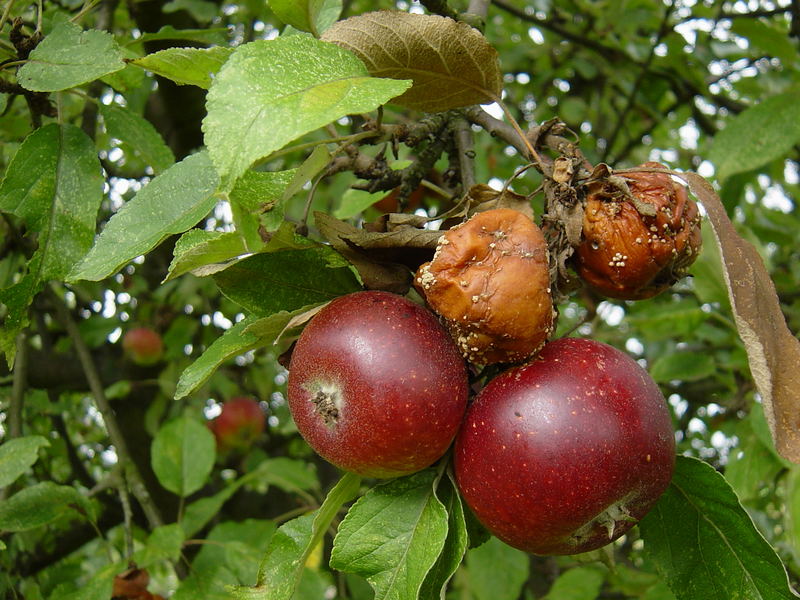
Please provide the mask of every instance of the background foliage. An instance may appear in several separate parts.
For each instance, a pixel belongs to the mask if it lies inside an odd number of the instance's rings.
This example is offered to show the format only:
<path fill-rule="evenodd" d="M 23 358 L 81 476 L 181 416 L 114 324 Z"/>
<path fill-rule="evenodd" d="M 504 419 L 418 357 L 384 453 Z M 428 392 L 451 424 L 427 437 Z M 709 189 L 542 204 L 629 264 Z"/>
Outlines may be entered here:
<path fill-rule="evenodd" d="M 504 103 L 523 127 L 559 117 L 577 134 L 585 157 L 623 169 L 652 159 L 711 178 L 740 234 L 755 245 L 772 275 L 790 330 L 800 331 L 800 226 L 796 207 L 800 134 L 800 9 L 793 2 L 689 0 L 418 2 L 324 0 L 215 3 L 209 0 L 61 2 L 7 2 L 0 18 L 0 162 L 6 175 L 0 185 L 0 347 L 9 361 L 0 367 L 0 589 L 8 598 L 110 598 L 111 579 L 132 561 L 152 574 L 150 591 L 175 598 L 224 598 L 235 592 L 241 598 L 372 598 L 403 598 L 398 573 L 432 599 L 446 582 L 448 599 L 789 598 L 800 573 L 800 470 L 776 454 L 737 334 L 714 241 L 709 236 L 691 277 L 653 300 L 637 303 L 605 300 L 581 289 L 560 305 L 559 335 L 572 331 L 625 349 L 646 366 L 670 402 L 680 454 L 675 481 L 650 517 L 606 552 L 561 558 L 527 556 L 493 539 L 470 549 L 478 537 L 445 472 L 432 470 L 378 487 L 341 474 L 315 456 L 295 432 L 284 400 L 286 373 L 277 360 L 297 333 L 295 318 L 332 297 L 358 289 L 366 273 L 352 253 L 316 243 L 332 224 L 316 210 L 358 225 L 381 215 L 374 203 L 395 187 L 409 210 L 435 216 L 447 210 L 463 182 L 500 186 L 524 163 L 494 118 L 503 119 L 496 105 L 465 109 L 445 122 L 475 143 L 471 165 L 454 165 L 429 133 L 442 131 L 443 122 L 422 112 L 439 106 L 383 104 L 408 89 L 405 81 L 374 78 L 354 55 L 302 33 L 322 34 L 338 19 L 380 9 L 448 14 L 487 9 L 486 18 L 471 16 L 499 55 L 502 82 L 486 77 L 482 89 L 503 91 Z M 203 424 L 228 397 L 258 397 L 268 416 L 268 430 L 248 452 L 217 454 Z M 138 324 L 161 332 L 166 356 L 155 366 L 139 367 L 122 355 L 120 335 Z M 358 542 L 379 531 L 378 567 L 354 564 Z M 387 522 L 404 532 L 430 531 L 429 540 L 409 541 L 402 561 Z M 513 183 L 520 194 L 533 192 L 542 181 L 532 169 Z M 345 515 L 338 508 L 359 496 L 333 549 L 331 532 Z M 369 139 L 378 118 L 401 142 Z M 368 532 L 371 510 L 391 515 Z M 423 253 L 426 240 L 404 240 Z"/>

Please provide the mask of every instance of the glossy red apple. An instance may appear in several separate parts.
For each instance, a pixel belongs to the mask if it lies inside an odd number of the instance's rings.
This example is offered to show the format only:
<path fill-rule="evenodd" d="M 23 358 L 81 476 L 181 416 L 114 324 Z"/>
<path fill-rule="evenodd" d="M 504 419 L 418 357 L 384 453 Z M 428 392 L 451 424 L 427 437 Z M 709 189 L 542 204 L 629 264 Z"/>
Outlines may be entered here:
<path fill-rule="evenodd" d="M 621 536 L 646 514 L 669 484 L 674 466 L 675 444 L 671 418 L 664 398 L 654 381 L 632 358 L 612 347 L 592 340 L 563 338 L 547 344 L 537 358 L 525 366 L 512 369 L 493 379 L 479 394 L 468 411 L 454 449 L 455 472 L 461 493 L 479 520 L 498 538 L 515 547 L 536 554 L 574 554 L 600 548 Z"/>
<path fill-rule="evenodd" d="M 248 397 L 237 397 L 229 400 L 223 404 L 221 413 L 208 424 L 216 439 L 218 448 L 223 453 L 234 449 L 247 450 L 263 432 L 265 428 L 265 415 L 257 401 Z"/>
<path fill-rule="evenodd" d="M 288 404 L 300 433 L 317 453 L 336 466 L 365 476 L 386 478 L 412 473 L 430 465 L 445 453 L 456 433 L 464 415 L 468 391 L 467 369 L 453 341 L 431 312 L 401 296 L 379 291 L 365 291 L 337 298 L 319 312 L 306 327 L 293 350 L 288 381 Z"/>
<path fill-rule="evenodd" d="M 146 366 L 152 365 L 158 362 L 162 358 L 164 350 L 162 338 L 158 333 L 147 327 L 137 327 L 127 331 L 123 337 L 122 344 L 124 352 L 130 357 L 133 362 L 139 365 Z"/>

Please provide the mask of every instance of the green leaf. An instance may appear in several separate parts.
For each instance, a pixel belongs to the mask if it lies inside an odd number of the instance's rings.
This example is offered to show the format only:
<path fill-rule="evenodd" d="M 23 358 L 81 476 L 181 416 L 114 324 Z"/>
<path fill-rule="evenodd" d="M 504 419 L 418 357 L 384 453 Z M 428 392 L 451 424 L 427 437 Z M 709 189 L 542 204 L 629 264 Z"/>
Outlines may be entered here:
<path fill-rule="evenodd" d="M 125 107 L 100 104 L 99 109 L 104 121 L 109 136 L 119 139 L 132 149 L 158 174 L 170 167 L 175 161 L 175 157 L 153 125 L 147 120 Z"/>
<path fill-rule="evenodd" d="M 219 14 L 219 6 L 216 4 L 207 0 L 173 0 L 163 5 L 162 9 L 164 13 L 170 13 L 185 10 L 197 21 L 203 23 L 209 23 Z"/>
<path fill-rule="evenodd" d="M 321 541 L 325 533 L 343 504 L 353 499 L 358 493 L 361 480 L 359 476 L 347 472 L 331 490 L 320 508 L 313 513 L 291 520 L 280 527 L 273 536 L 260 566 L 255 588 L 238 588 L 233 597 L 265 600 L 290 600 L 295 592 L 308 556 Z"/>
<path fill-rule="evenodd" d="M 43 436 L 28 436 L 5 441 L 0 447 L 0 489 L 12 483 L 38 460 L 38 449 L 51 445 Z"/>
<path fill-rule="evenodd" d="M 240 46 L 223 66 L 209 91 L 207 99 L 207 115 L 203 122 L 206 143 L 226 189 L 230 189 L 235 181 L 255 161 L 279 149 L 299 136 L 319 128 L 345 115 L 371 111 L 404 91 L 411 82 L 371 78 L 359 59 L 347 51 L 304 35 L 296 35 L 268 41 L 260 40 Z"/>
<path fill-rule="evenodd" d="M 29 55 L 29 60 L 19 69 L 18 78 L 19 84 L 29 90 L 47 92 L 65 90 L 92 81 L 110 73 L 121 70 L 125 67 L 121 51 L 113 36 L 105 31 L 95 30 L 83 31 L 79 26 L 67 21 L 58 24 Z"/>
<path fill-rule="evenodd" d="M 606 575 L 598 568 L 585 566 L 587 567 L 577 567 L 569 569 L 560 574 L 551 587 L 544 600 L 595 600 L 599 594 Z"/>
<path fill-rule="evenodd" d="M 463 505 L 451 473 L 448 471 L 447 476 L 442 478 L 436 489 L 436 495 L 447 511 L 448 517 L 447 536 L 441 553 L 426 577 L 419 594 L 419 598 L 444 599 L 448 583 L 455 573 L 461 563 L 467 549 L 469 541 Z"/>
<path fill-rule="evenodd" d="M 219 46 L 208 48 L 171 48 L 159 51 L 131 61 L 131 63 L 180 84 L 194 85 L 206 89 L 210 87 L 214 77 L 233 52 L 232 48 Z"/>
<path fill-rule="evenodd" d="M 278 18 L 297 29 L 311 33 L 318 37 L 321 33 L 336 21 L 342 9 L 342 0 L 269 0 L 269 6 Z"/>
<path fill-rule="evenodd" d="M 726 479 L 735 491 L 740 500 L 744 502 L 758 498 L 764 490 L 768 490 L 784 466 L 776 455 L 774 449 L 766 446 L 754 431 L 753 424 L 753 412 L 747 417 L 737 423 L 734 432 L 738 442 L 737 446 L 730 451 L 724 474 Z M 765 419 L 761 413 L 761 420 Z"/>
<path fill-rule="evenodd" d="M 776 553 L 758 531 L 724 478 L 709 465 L 696 459 L 678 455 L 672 483 L 653 509 L 639 524 L 646 552 L 679 600 L 729 600 L 733 598 L 757 598 L 765 600 L 797 598 L 790 588 L 786 572 Z"/>
<path fill-rule="evenodd" d="M 328 247 L 319 246 L 298 250 L 287 250 L 258 254 L 244 259 L 214 275 L 214 279 L 224 295 L 250 312 L 260 315 L 269 315 L 281 310 L 294 310 L 306 306 L 327 302 L 338 296 L 359 290 L 360 286 L 352 271 L 336 252 Z"/>
<path fill-rule="evenodd" d="M 166 170 L 143 188 L 111 218 L 87 256 L 69 275 L 69 281 L 89 280 L 98 281 L 115 273 L 129 261 L 148 252 L 168 236 L 186 231 L 207 215 L 216 203 L 215 194 L 219 180 L 207 154 L 202 152 L 190 156 Z"/>
<path fill-rule="evenodd" d="M 206 275 L 225 267 L 225 263 L 248 252 L 243 237 L 236 232 L 220 232 L 192 229 L 181 236 L 174 247 L 174 257 L 169 267 L 164 283 L 188 272 L 194 272 L 198 275 Z"/>
<path fill-rule="evenodd" d="M 487 542 L 478 547 L 468 551 L 466 559 L 466 565 L 468 588 L 475 600 L 495 600 L 501 598 L 517 598 L 529 574 L 529 560 L 526 554 L 503 543 L 495 537 L 491 537 Z"/>
<path fill-rule="evenodd" d="M 360 575 L 366 578 L 374 588 L 376 600 L 416 598 L 427 575 L 434 566 L 444 547 L 448 531 L 448 514 L 434 492 L 434 482 L 437 477 L 435 470 L 425 470 L 413 475 L 397 479 L 375 487 L 353 505 L 339 527 L 331 554 L 330 564 L 331 568 Z"/>
<path fill-rule="evenodd" d="M 699 352 L 677 351 L 659 357 L 652 365 L 650 373 L 654 380 L 658 382 L 667 382 L 675 380 L 682 381 L 696 381 L 713 375 L 716 371 L 716 365 L 713 355 Z"/>
<path fill-rule="evenodd" d="M 158 32 L 152 33 L 145 33 L 127 44 L 142 44 L 153 41 L 169 40 L 174 41 L 190 41 L 208 44 L 225 45 L 228 41 L 228 29 L 224 27 L 192 29 L 183 29 L 179 30 L 170 25 L 167 25 L 160 28 Z"/>
<path fill-rule="evenodd" d="M 195 420 L 188 417 L 182 417 L 173 420 L 161 427 L 152 442 L 152 467 L 159 481 L 164 488 L 182 497 L 192 494 L 204 485 L 213 467 L 216 454 L 214 437 L 207 427 Z"/>
<path fill-rule="evenodd" d="M 74 516 L 85 513 L 87 508 L 86 501 L 74 487 L 58 485 L 52 482 L 41 482 L 24 489 L 0 503 L 0 531 L 15 532 L 30 530 L 53 522 L 68 514 Z"/>
<path fill-rule="evenodd" d="M 177 523 L 170 524 L 156 527 L 148 537 L 144 549 L 136 553 L 135 560 L 138 566 L 143 568 L 165 560 L 174 561 L 179 560 L 182 549 L 186 536 L 184 529 Z"/>
<path fill-rule="evenodd" d="M 39 233 L 39 251 L 43 254 L 38 280 L 62 279 L 90 247 L 94 236 L 96 215 L 102 200 L 102 184 L 101 170 L 93 143 L 79 128 L 71 125 L 60 125 L 53 123 L 36 130 L 25 140 L 12 160 L 0 188 L 0 210 L 13 214 L 24 220 L 28 228 Z"/>
<path fill-rule="evenodd" d="M 271 344 L 281 334 L 293 318 L 307 310 L 306 305 L 294 311 L 280 311 L 260 319 L 250 316 L 237 323 L 211 344 L 198 359 L 183 371 L 177 384 L 175 395 L 175 399 L 180 399 L 193 392 L 207 381 L 221 364 L 248 351 Z"/>
<path fill-rule="evenodd" d="M 287 187 L 296 176 L 297 168 L 284 171 L 274 172 L 247 171 L 236 182 L 229 196 L 236 226 L 248 240 L 248 244 L 256 249 L 261 240 L 258 230 L 260 225 L 268 232 L 276 231 L 284 221 L 284 206 L 286 201 L 284 195 Z M 252 224 L 253 231 L 245 231 L 248 226 L 244 221 L 246 214 L 254 217 L 246 222 Z"/>
<path fill-rule="evenodd" d="M 305 460 L 295 459 L 284 457 L 276 457 L 263 460 L 254 472 L 254 478 L 260 482 L 275 486 L 289 493 L 296 493 L 319 488 L 319 481 L 313 464 Z"/>
<path fill-rule="evenodd" d="M 332 214 L 336 219 L 348 219 L 359 214 L 386 196 L 387 192 L 380 192 L 370 193 L 362 190 L 354 189 L 349 189 L 341 196 L 341 201 L 338 207 Z"/>
<path fill-rule="evenodd" d="M 23 220 L 29 230 L 38 233 L 38 248 L 28 265 L 28 272 L 15 285 L 0 292 L 0 300 L 8 309 L 3 328 L 0 332 L 0 347 L 13 363 L 15 335 L 27 324 L 27 308 L 44 282 L 48 280 L 62 280 L 74 265 L 87 253 L 94 237 L 96 216 L 102 199 L 102 184 L 101 169 L 93 143 L 79 128 L 71 125 L 60 125 L 52 123 L 38 129 L 26 138 L 10 162 L 4 179 L 0 185 L 0 211 L 11 213 Z"/>
<path fill-rule="evenodd" d="M 194 391 L 206 382 L 221 364 L 233 358 L 260 346 L 261 342 L 258 336 L 244 333 L 245 328 L 257 320 L 253 317 L 248 317 L 233 326 L 220 336 L 204 351 L 202 355 L 183 371 L 177 384 L 175 395 L 175 399 L 181 399 Z"/>
<path fill-rule="evenodd" d="M 800 105 L 797 101 L 798 91 L 794 90 L 768 98 L 749 108 L 730 120 L 724 129 L 715 136 L 709 152 L 708 159 L 715 164 L 717 179 L 722 180 L 736 173 L 754 170 L 788 153 L 794 145 L 800 142 Z"/>

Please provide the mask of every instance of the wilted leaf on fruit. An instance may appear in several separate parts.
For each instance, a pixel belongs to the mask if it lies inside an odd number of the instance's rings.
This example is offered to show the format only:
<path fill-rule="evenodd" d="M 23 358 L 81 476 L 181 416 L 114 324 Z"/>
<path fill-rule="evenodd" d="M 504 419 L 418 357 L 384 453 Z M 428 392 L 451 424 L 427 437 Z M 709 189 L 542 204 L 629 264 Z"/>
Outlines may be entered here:
<path fill-rule="evenodd" d="M 436 15 L 423 15 L 391 11 L 379 11 L 355 16 L 336 23 L 321 36 L 323 40 L 333 42 L 355 53 L 366 65 L 370 73 L 376 77 L 413 80 L 413 86 L 392 102 L 411 108 L 429 112 L 438 112 L 469 105 L 494 102 L 499 99 L 502 87 L 502 77 L 496 51 L 479 31 L 464 23 Z"/>
<path fill-rule="evenodd" d="M 354 265 L 366 287 L 370 289 L 378 289 L 400 293 L 404 293 L 409 290 L 411 279 L 411 273 L 408 268 L 394 262 L 380 261 L 373 258 L 350 241 L 350 236 L 358 236 L 364 231 L 323 213 L 315 213 L 315 221 L 317 226 L 322 234 L 338 252 Z"/>
<path fill-rule="evenodd" d="M 800 464 L 800 398 L 796 395 L 800 383 L 800 342 L 787 327 L 785 318 L 781 310 L 776 290 L 759 254 L 751 244 L 740 237 L 730 220 L 720 199 L 708 182 L 696 173 L 679 173 L 706 209 L 722 259 L 724 275 L 737 328 L 746 349 L 753 379 L 761 396 L 764 409 L 778 452 L 785 458 Z"/>

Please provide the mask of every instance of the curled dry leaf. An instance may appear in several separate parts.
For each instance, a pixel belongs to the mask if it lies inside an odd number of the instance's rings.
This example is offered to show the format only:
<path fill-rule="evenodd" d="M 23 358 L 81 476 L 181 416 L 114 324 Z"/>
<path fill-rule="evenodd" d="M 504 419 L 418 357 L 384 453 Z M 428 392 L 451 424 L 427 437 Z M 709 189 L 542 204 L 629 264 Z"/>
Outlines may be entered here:
<path fill-rule="evenodd" d="M 498 191 L 485 184 L 479 184 L 470 188 L 467 194 L 470 215 L 476 212 L 481 212 L 494 209 L 507 208 L 520 212 L 532 220 L 534 219 L 534 213 L 529 199 L 525 196 L 513 192 L 507 189 Z"/>
<path fill-rule="evenodd" d="M 336 23 L 325 32 L 321 39 L 334 43 L 356 54 L 365 64 L 371 76 L 414 81 L 412 87 L 392 101 L 402 106 L 427 112 L 438 112 L 475 104 L 492 102 L 498 99 L 502 88 L 502 77 L 496 51 L 479 31 L 464 23 L 436 15 L 423 15 L 394 11 L 378 11 L 355 16 Z"/>
<path fill-rule="evenodd" d="M 800 464 L 800 397 L 796 394 L 800 383 L 800 342 L 787 327 L 779 302 L 775 287 L 759 255 L 753 246 L 739 236 L 727 215 L 720 199 L 706 180 L 695 173 L 674 173 L 685 181 L 706 209 L 721 256 L 724 275 L 737 328 L 746 350 L 753 379 L 761 396 L 764 409 L 778 452 L 785 458 Z"/>
<path fill-rule="evenodd" d="M 314 214 L 316 224 L 322 234 L 340 254 L 344 256 L 357 270 L 366 288 L 383 290 L 403 294 L 409 290 L 412 278 L 412 270 L 431 257 L 441 232 L 421 229 L 411 226 L 399 226 L 387 232 L 372 232 L 357 228 L 324 213 L 318 212 Z"/>

